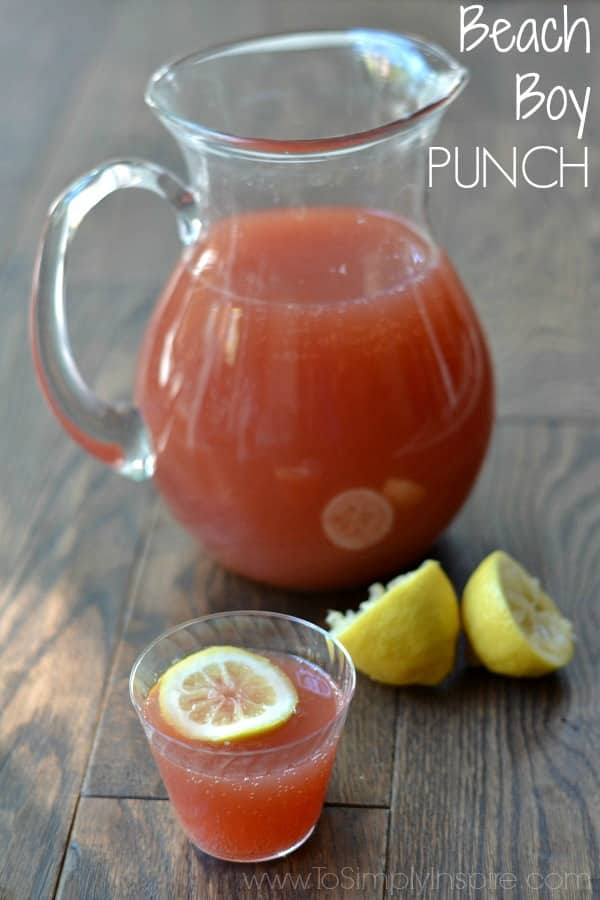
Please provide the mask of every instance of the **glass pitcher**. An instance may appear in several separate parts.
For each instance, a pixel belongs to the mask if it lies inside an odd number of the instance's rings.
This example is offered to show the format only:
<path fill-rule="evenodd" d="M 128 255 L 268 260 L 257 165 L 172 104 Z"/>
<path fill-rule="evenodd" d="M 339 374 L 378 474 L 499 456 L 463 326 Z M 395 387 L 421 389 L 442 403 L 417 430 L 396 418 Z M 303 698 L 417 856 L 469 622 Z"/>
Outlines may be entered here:
<path fill-rule="evenodd" d="M 148 83 L 146 102 L 177 140 L 189 168 L 186 185 L 157 165 L 141 161 L 116 161 L 100 166 L 69 187 L 51 208 L 38 256 L 32 302 L 32 344 L 37 370 L 48 402 L 70 435 L 91 453 L 130 479 L 153 479 L 174 514 L 220 563 L 246 576 L 285 587 L 319 589 L 380 579 L 417 559 L 451 520 L 469 493 L 485 454 L 493 419 L 493 379 L 488 349 L 474 310 L 450 262 L 432 236 L 425 209 L 425 151 L 446 108 L 465 86 L 468 73 L 441 49 L 416 38 L 369 30 L 270 36 L 196 54 L 160 69 Z M 180 259 L 152 313 L 138 359 L 134 407 L 118 408 L 98 399 L 82 381 L 71 351 L 65 319 L 64 274 L 66 250 L 81 219 L 111 191 L 134 186 L 156 192 L 173 206 L 183 247 Z"/>

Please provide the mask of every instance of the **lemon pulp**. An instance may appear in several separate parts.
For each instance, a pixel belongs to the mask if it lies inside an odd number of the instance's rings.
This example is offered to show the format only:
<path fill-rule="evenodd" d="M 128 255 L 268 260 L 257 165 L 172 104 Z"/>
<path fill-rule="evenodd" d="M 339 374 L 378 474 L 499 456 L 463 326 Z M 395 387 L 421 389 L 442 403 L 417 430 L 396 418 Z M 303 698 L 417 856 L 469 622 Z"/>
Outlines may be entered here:
<path fill-rule="evenodd" d="M 453 587 L 437 561 L 428 560 L 413 572 L 397 577 L 386 585 L 376 584 L 369 589 L 369 599 L 361 603 L 358 611 L 341 612 L 330 610 L 326 618 L 331 632 L 349 651 L 357 669 L 377 681 L 397 685 L 414 684 L 433 685 L 443 680 L 453 668 L 460 623 L 457 597 Z"/>
<path fill-rule="evenodd" d="M 267 657 L 234 646 L 212 646 L 185 657 L 163 673 L 158 682 L 158 699 L 162 716 L 178 733 L 187 738 L 212 742 L 231 741 L 264 733 L 284 724 L 294 712 L 298 701 L 296 690 L 287 675 Z"/>
<path fill-rule="evenodd" d="M 494 551 L 478 566 L 465 587 L 462 604 L 462 615 L 464 627 L 472 647 L 479 660 L 489 669 L 500 674 L 527 677 L 539 676 L 555 670 L 565 665 L 573 656 L 574 642 L 572 623 L 562 615 L 554 602 L 543 590 L 538 580 L 531 575 L 517 562 L 504 551 Z"/>

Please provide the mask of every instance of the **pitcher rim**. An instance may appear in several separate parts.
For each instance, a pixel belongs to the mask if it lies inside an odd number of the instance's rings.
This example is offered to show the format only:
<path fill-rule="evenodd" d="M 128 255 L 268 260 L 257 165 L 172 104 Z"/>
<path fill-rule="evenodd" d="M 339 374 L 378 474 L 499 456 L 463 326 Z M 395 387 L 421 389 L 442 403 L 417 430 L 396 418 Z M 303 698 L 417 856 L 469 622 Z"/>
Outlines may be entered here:
<path fill-rule="evenodd" d="M 147 82 L 144 99 L 148 107 L 165 123 L 177 131 L 232 151 L 254 156 L 287 158 L 314 154 L 321 155 L 371 145 L 401 132 L 407 131 L 434 113 L 439 112 L 452 103 L 465 87 L 469 79 L 469 70 L 437 43 L 417 35 L 378 29 L 356 27 L 347 29 L 322 29 L 282 32 L 264 34 L 219 44 L 175 58 L 156 69 Z M 386 121 L 375 127 L 339 135 L 289 139 L 254 136 L 246 137 L 211 128 L 191 118 L 177 115 L 157 95 L 157 90 L 166 78 L 193 65 L 203 64 L 212 60 L 242 51 L 250 52 L 271 49 L 282 42 L 289 42 L 289 49 L 305 41 L 315 41 L 314 49 L 343 46 L 361 35 L 376 37 L 392 42 L 409 44 L 434 54 L 457 77 L 451 89 L 438 98 L 405 115 Z"/>

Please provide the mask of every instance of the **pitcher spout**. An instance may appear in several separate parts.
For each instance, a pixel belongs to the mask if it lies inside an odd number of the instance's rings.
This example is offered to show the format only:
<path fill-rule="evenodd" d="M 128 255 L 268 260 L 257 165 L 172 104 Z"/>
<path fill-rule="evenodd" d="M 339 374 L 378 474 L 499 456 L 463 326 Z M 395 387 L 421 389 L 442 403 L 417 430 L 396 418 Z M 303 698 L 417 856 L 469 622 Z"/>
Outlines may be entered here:
<path fill-rule="evenodd" d="M 347 31 L 329 31 L 271 36 L 204 51 L 160 68 L 150 80 L 145 101 L 183 145 L 200 145 L 239 154 L 255 154 L 285 157 L 343 151 L 370 144 L 411 128 L 429 117 L 434 128 L 440 112 L 458 96 L 468 81 L 468 70 L 437 45 L 418 37 L 368 29 L 355 29 Z M 265 82 L 265 91 L 248 93 L 246 86 Z"/>
<path fill-rule="evenodd" d="M 466 86 L 470 75 L 469 70 L 452 57 L 445 49 L 434 43 L 418 36 L 393 34 L 387 32 L 357 29 L 351 32 L 362 52 L 365 65 L 372 71 L 375 77 L 385 78 L 396 105 L 396 123 L 401 126 L 434 112 L 439 112 L 455 100 Z"/>

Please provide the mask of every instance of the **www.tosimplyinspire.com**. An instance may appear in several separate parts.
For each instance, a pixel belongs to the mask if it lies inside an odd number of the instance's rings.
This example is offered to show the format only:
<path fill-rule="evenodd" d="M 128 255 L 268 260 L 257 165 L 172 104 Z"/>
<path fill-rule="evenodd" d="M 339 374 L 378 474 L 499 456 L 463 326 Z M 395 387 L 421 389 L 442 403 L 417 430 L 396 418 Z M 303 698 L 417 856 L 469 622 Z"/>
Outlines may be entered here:
<path fill-rule="evenodd" d="M 291 889 L 294 893 L 304 891 L 369 891 L 378 895 L 383 888 L 391 895 L 417 898 L 444 890 L 452 894 L 480 891 L 485 895 L 492 890 L 514 891 L 517 897 L 522 890 L 544 890 L 549 893 L 567 890 L 576 896 L 578 892 L 593 890 L 591 873 L 533 871 L 520 875 L 513 872 L 448 872 L 432 868 L 424 871 L 418 871 L 412 866 L 408 872 L 375 872 L 365 871 L 353 866 L 345 866 L 337 870 L 322 866 L 314 866 L 304 873 L 279 873 L 242 874 L 245 890 L 277 892 Z"/>

